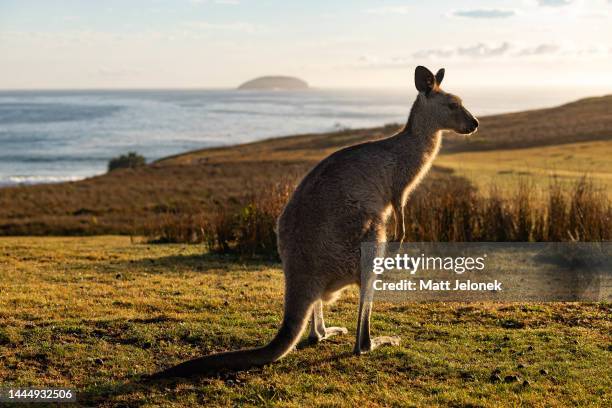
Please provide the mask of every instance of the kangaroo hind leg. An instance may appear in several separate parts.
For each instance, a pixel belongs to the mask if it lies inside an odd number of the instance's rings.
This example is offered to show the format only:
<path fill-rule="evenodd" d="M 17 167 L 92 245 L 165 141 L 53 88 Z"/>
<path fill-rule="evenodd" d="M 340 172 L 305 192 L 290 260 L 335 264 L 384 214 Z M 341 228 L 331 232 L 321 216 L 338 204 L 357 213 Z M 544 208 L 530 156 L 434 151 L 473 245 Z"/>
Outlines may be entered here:
<path fill-rule="evenodd" d="M 347 329 L 343 327 L 326 327 L 324 322 L 323 311 L 323 305 L 321 300 L 315 301 L 312 311 L 310 333 L 308 339 L 311 344 L 315 344 L 323 340 L 338 334 L 344 334 L 348 333 Z"/>
<path fill-rule="evenodd" d="M 394 345 L 396 346 L 400 344 L 400 338 L 396 336 L 381 336 L 372 338 L 370 335 L 370 318 L 372 309 L 373 297 L 373 290 L 372 286 L 375 276 L 372 270 L 361 271 L 360 292 L 360 298 L 357 327 L 356 340 L 354 350 L 354 354 L 362 354 L 373 350 L 382 345 Z M 386 252 L 385 243 L 385 233 L 384 226 L 379 226 L 371 230 L 364 238 L 364 242 L 374 243 L 378 244 L 374 256 L 379 257 L 384 257 Z"/>

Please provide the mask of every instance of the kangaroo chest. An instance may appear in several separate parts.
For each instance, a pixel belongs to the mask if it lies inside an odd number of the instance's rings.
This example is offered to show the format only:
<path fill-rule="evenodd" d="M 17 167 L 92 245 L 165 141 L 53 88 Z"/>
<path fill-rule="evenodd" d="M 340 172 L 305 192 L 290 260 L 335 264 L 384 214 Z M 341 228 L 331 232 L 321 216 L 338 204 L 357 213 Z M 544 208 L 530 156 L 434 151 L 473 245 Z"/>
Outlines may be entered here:
<path fill-rule="evenodd" d="M 410 153 L 400 170 L 400 174 L 397 181 L 399 185 L 395 188 L 401 193 L 401 205 L 405 205 L 409 195 L 414 189 L 419 184 L 430 169 L 432 164 L 440 149 L 441 136 L 438 131 L 429 141 L 429 143 L 415 144 L 414 149 Z"/>

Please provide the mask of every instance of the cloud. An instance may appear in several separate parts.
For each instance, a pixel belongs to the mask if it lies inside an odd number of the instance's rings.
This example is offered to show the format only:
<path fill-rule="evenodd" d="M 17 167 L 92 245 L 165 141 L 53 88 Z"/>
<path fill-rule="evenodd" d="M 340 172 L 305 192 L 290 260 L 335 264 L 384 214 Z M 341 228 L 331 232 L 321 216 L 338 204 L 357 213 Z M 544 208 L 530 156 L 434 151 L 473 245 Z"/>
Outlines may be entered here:
<path fill-rule="evenodd" d="M 520 49 L 516 54 L 518 56 L 531 56 L 540 55 L 553 54 L 559 52 L 561 48 L 560 46 L 553 44 L 541 44 L 534 47 Z"/>
<path fill-rule="evenodd" d="M 426 59 L 435 58 L 448 58 L 454 55 L 455 51 L 451 49 L 425 49 L 423 50 L 419 50 L 411 55 L 415 58 L 422 58 Z"/>
<path fill-rule="evenodd" d="M 457 50 L 457 54 L 460 56 L 465 56 L 473 58 L 486 58 L 491 57 L 500 56 L 504 54 L 509 51 L 511 47 L 509 43 L 505 42 L 497 46 L 490 46 L 483 43 L 479 43 L 473 46 L 467 47 L 459 47 Z"/>
<path fill-rule="evenodd" d="M 363 68 L 375 68 L 382 69 L 410 67 L 417 64 L 419 61 L 431 59 L 457 59 L 465 58 L 474 59 L 495 57 L 504 55 L 511 49 L 511 45 L 505 42 L 495 46 L 491 46 L 483 43 L 479 43 L 472 46 L 464 47 L 429 49 L 419 50 L 413 53 L 408 57 L 404 56 L 383 58 L 371 55 L 365 55 L 360 57 L 356 66 Z"/>
<path fill-rule="evenodd" d="M 572 0 L 537 0 L 537 2 L 539 6 L 548 7 L 560 7 L 569 5 L 574 1 Z"/>
<path fill-rule="evenodd" d="M 488 19 L 507 18 L 516 15 L 516 12 L 513 10 L 491 9 L 474 9 L 472 10 L 459 10 L 452 13 L 452 16 L 469 18 Z"/>
<path fill-rule="evenodd" d="M 364 55 L 359 58 L 356 66 L 362 68 L 374 68 L 379 69 L 402 68 L 411 67 L 424 60 L 437 59 L 441 60 L 474 59 L 486 58 L 502 56 L 508 53 L 512 48 L 511 44 L 506 41 L 498 45 L 489 45 L 482 43 L 478 43 L 471 46 L 463 47 L 455 47 L 424 49 L 416 51 L 409 56 L 399 56 L 382 58 L 374 55 Z"/>
<path fill-rule="evenodd" d="M 418 50 L 411 55 L 414 60 L 433 59 L 477 59 L 509 57 L 534 58 L 548 56 L 568 57 L 573 58 L 583 56 L 598 57 L 602 57 L 610 54 L 605 45 L 598 44 L 593 45 L 583 44 L 579 46 L 568 44 L 562 46 L 558 44 L 550 43 L 545 43 L 530 45 L 513 44 L 508 42 L 504 42 L 497 45 L 491 45 L 483 43 L 479 43 L 469 46 L 460 46 L 452 48 L 442 48 Z"/>
<path fill-rule="evenodd" d="M 465 57 L 472 58 L 485 58 L 501 56 L 507 53 L 512 48 L 511 44 L 507 42 L 504 42 L 498 45 L 490 45 L 483 43 L 479 43 L 465 47 L 460 46 L 455 48 L 449 48 L 427 49 L 417 51 L 412 54 L 412 57 L 418 59 L 445 58 Z"/>

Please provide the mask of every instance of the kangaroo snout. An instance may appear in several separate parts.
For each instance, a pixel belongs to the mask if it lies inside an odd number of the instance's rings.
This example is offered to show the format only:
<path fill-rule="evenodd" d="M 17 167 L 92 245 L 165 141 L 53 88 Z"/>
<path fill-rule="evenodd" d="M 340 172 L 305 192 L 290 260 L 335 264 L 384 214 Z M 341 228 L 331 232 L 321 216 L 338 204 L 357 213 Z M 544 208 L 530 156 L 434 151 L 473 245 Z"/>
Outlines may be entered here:
<path fill-rule="evenodd" d="M 469 121 L 467 126 L 463 129 L 462 134 L 469 135 L 475 132 L 476 132 L 477 129 L 479 125 L 479 121 L 475 118 L 472 117 Z"/>
<path fill-rule="evenodd" d="M 471 133 L 476 131 L 479 125 L 479 121 L 475 118 L 472 119 L 472 120 L 470 132 Z"/>

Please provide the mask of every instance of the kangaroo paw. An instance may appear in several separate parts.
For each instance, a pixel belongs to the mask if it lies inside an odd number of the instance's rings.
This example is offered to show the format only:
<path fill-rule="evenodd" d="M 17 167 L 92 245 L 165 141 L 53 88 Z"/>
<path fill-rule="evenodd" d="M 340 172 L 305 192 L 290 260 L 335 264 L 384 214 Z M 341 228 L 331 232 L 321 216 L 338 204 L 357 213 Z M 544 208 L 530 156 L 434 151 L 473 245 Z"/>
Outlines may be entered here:
<path fill-rule="evenodd" d="M 310 335 L 308 338 L 309 343 L 311 344 L 315 344 L 323 340 L 327 339 L 336 335 L 344 334 L 348 334 L 348 330 L 344 327 L 329 327 L 325 329 L 325 334 L 321 335 L 319 334 L 315 336 Z"/>
<path fill-rule="evenodd" d="M 400 337 L 396 336 L 380 336 L 378 337 L 374 337 L 360 345 L 355 347 L 354 354 L 358 355 L 370 352 L 381 346 L 385 345 L 398 346 L 400 345 Z"/>
<path fill-rule="evenodd" d="M 337 335 L 343 334 L 347 334 L 348 332 L 347 328 L 343 327 L 327 327 L 326 330 L 325 338 L 328 338 Z"/>

